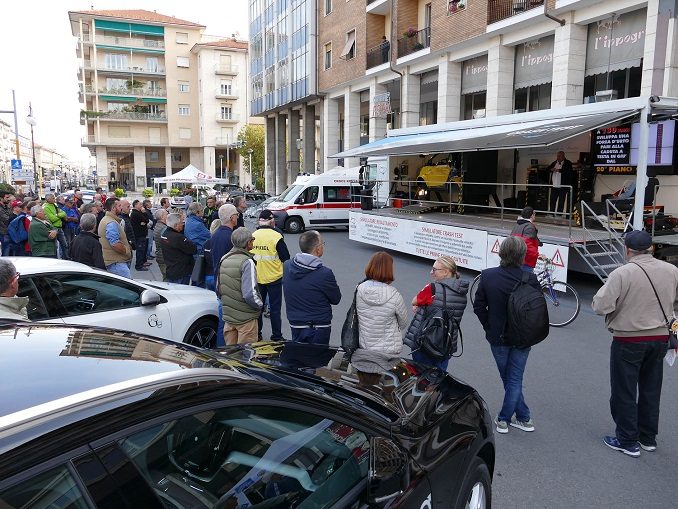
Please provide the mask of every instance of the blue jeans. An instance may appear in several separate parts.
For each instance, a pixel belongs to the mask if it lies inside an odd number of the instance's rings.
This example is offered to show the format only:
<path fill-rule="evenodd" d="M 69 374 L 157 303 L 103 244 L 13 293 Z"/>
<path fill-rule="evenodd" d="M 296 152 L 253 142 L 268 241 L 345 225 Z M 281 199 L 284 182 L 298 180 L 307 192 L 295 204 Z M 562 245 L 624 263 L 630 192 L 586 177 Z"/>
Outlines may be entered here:
<path fill-rule="evenodd" d="M 56 239 L 58 243 L 60 250 L 60 255 L 61 259 L 70 260 L 69 253 L 69 245 L 64 232 L 63 228 L 57 228 L 57 237 Z"/>
<path fill-rule="evenodd" d="M 505 393 L 502 407 L 498 415 L 498 419 L 509 423 L 514 413 L 518 421 L 526 421 L 530 419 L 530 411 L 525 402 L 522 390 L 523 376 L 529 354 L 531 348 L 527 348 L 521 349 L 509 346 L 490 345 L 494 357 L 504 386 Z"/>
<path fill-rule="evenodd" d="M 151 256 L 152 256 L 152 252 L 154 240 L 153 235 L 152 237 L 153 232 L 149 229 L 149 236 L 147 237 L 147 241 L 148 241 L 146 254 L 147 258 Z"/>
<path fill-rule="evenodd" d="M 223 317 L 222 303 L 220 297 L 217 296 L 218 306 L 218 321 L 216 343 L 216 347 L 221 347 L 225 346 L 224 333 L 223 334 L 225 323 Z"/>
<path fill-rule="evenodd" d="M 204 288 L 213 291 L 215 291 L 215 279 L 213 275 L 206 275 L 205 278 L 204 284 Z"/>
<path fill-rule="evenodd" d="M 138 270 L 142 268 L 144 264 L 147 260 L 146 253 L 148 239 L 145 236 L 140 238 L 136 239 L 136 253 L 135 268 Z"/>
<path fill-rule="evenodd" d="M 130 268 L 126 262 L 118 262 L 106 266 L 107 271 L 113 274 L 132 279 Z"/>
<path fill-rule="evenodd" d="M 270 307 L 271 341 L 284 340 L 281 329 L 282 325 L 281 317 L 282 295 L 282 279 L 270 283 L 258 285 L 262 300 L 266 301 L 267 297 L 270 302 Z M 263 325 L 263 311 L 258 318 L 258 331 L 261 336 Z"/>
<path fill-rule="evenodd" d="M 414 350 L 416 351 L 412 351 L 412 358 L 414 361 L 434 367 L 446 372 L 448 368 L 449 359 L 439 360 L 434 360 L 418 350 Z"/>
<path fill-rule="evenodd" d="M 330 327 L 314 328 L 307 327 L 309 328 L 291 328 L 292 340 L 299 343 L 322 344 L 327 345 L 329 344 L 331 329 Z"/>
<path fill-rule="evenodd" d="M 187 275 L 177 279 L 168 279 L 168 282 L 178 284 L 189 285 L 190 283 L 190 275 Z"/>
<path fill-rule="evenodd" d="M 12 252 L 12 249 L 14 244 L 11 239 L 11 238 L 8 234 L 4 234 L 2 237 L 2 256 L 10 256 Z"/>

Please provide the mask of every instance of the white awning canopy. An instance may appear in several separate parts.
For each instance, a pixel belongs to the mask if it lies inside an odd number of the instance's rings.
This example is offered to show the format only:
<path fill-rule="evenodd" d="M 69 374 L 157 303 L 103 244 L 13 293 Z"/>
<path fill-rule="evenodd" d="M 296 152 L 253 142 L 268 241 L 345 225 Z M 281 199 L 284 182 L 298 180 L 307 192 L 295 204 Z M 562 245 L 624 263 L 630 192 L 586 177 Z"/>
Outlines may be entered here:
<path fill-rule="evenodd" d="M 172 175 L 164 177 L 153 178 L 154 184 L 167 183 L 207 184 L 223 184 L 228 183 L 228 179 L 223 179 L 214 177 L 203 172 L 194 166 L 189 164 L 187 167 Z"/>
<path fill-rule="evenodd" d="M 423 127 L 394 130 L 389 132 L 388 137 L 365 145 L 344 151 L 333 156 L 339 158 L 373 156 L 397 156 L 425 154 L 525 148 L 530 147 L 545 147 L 635 115 L 646 103 L 647 99 L 634 98 L 612 102 L 582 105 L 563 108 L 477 119 Z"/>

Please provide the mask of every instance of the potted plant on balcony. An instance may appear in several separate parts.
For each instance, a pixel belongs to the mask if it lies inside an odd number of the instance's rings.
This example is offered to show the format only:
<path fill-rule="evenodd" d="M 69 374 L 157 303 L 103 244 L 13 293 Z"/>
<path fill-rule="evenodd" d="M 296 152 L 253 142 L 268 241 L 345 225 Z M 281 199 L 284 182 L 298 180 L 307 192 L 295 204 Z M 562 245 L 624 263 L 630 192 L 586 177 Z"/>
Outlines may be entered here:
<path fill-rule="evenodd" d="M 466 5 L 466 0 L 448 0 L 448 13 L 454 13 L 465 9 Z"/>
<path fill-rule="evenodd" d="M 419 51 L 423 49 L 424 49 L 424 45 L 422 43 L 418 42 L 417 41 L 414 45 L 413 43 L 412 50 L 415 51 Z"/>
<path fill-rule="evenodd" d="M 129 79 L 131 80 L 126 80 L 126 86 L 128 90 L 138 89 L 142 88 L 143 84 L 139 81 L 135 79 Z"/>
<path fill-rule="evenodd" d="M 412 38 L 416 36 L 418 32 L 415 28 L 411 27 L 410 27 L 404 32 L 404 36 L 408 38 Z"/>

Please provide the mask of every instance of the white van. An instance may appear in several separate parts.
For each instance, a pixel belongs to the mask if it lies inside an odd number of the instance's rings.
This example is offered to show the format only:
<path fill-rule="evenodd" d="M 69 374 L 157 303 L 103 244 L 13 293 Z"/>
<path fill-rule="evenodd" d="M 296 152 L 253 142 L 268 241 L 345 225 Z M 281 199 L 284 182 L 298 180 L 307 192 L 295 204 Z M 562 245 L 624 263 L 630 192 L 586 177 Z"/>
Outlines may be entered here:
<path fill-rule="evenodd" d="M 348 226 L 349 209 L 360 208 L 361 187 L 358 183 L 360 167 L 347 168 L 338 167 L 318 175 L 302 175 L 275 200 L 268 205 L 268 209 L 272 211 L 275 217 L 277 227 L 290 233 L 298 233 L 307 228 L 342 226 Z M 372 202 L 374 207 L 384 207 L 388 198 L 388 175 L 387 158 L 370 158 L 368 175 L 363 177 L 370 181 L 373 194 Z"/>

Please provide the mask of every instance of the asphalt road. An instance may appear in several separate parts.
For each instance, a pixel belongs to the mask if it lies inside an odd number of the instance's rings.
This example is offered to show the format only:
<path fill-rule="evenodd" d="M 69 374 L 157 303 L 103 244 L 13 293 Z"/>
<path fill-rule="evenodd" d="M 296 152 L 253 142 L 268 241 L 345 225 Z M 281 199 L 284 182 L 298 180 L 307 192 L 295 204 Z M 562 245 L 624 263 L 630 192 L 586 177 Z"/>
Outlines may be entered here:
<path fill-rule="evenodd" d="M 640 459 L 631 458 L 603 446 L 602 435 L 613 434 L 614 427 L 609 411 L 609 347 L 611 339 L 600 318 L 590 310 L 590 300 L 601 284 L 588 275 L 569 279 L 582 297 L 582 312 L 572 324 L 562 329 L 552 328 L 549 339 L 532 349 L 525 373 L 524 393 L 535 423 L 536 431 L 529 434 L 511 427 L 508 435 L 496 435 L 497 457 L 493 486 L 494 507 L 511 508 L 606 508 L 617 507 L 640 508 L 668 508 L 678 506 L 674 489 L 678 459 L 678 400 L 672 390 L 678 390 L 678 364 L 665 369 L 657 452 L 642 452 Z M 464 354 L 450 363 L 449 373 L 473 385 L 485 400 L 494 415 L 500 407 L 504 391 L 482 329 L 469 304 L 461 324 L 464 338 Z M 364 277 L 364 267 L 376 248 L 351 241 L 344 229 L 322 231 L 325 244 L 324 263 L 334 271 L 344 296 L 334 311 L 332 344 L 339 343 L 338 336 L 356 284 Z M 395 286 L 408 302 L 429 280 L 431 261 L 391 252 L 395 259 Z M 298 252 L 297 235 L 286 234 L 286 241 L 291 253 Z M 462 270 L 464 278 L 470 281 L 477 273 Z M 289 335 L 283 305 L 283 334 Z M 151 272 L 139 277 L 153 278 L 157 269 L 154 263 Z M 264 336 L 271 333 L 266 320 Z"/>

